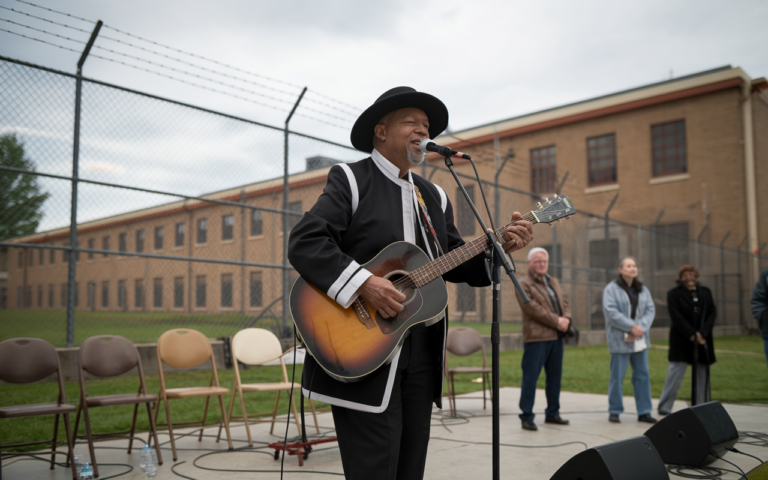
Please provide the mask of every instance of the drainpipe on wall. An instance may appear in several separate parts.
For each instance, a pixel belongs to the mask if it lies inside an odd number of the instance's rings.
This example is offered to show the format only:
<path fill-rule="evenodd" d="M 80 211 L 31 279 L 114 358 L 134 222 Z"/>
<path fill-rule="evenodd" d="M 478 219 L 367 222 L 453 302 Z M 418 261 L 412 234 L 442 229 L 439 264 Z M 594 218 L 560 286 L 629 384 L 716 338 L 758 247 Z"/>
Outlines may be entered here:
<path fill-rule="evenodd" d="M 742 96 L 741 100 L 743 119 L 744 163 L 745 171 L 747 218 L 748 249 L 753 254 L 758 248 L 757 218 L 755 176 L 754 139 L 753 132 L 752 109 L 752 81 L 747 77 L 742 86 Z M 755 256 L 751 261 L 752 278 L 757 278 L 759 274 L 759 265 Z"/>

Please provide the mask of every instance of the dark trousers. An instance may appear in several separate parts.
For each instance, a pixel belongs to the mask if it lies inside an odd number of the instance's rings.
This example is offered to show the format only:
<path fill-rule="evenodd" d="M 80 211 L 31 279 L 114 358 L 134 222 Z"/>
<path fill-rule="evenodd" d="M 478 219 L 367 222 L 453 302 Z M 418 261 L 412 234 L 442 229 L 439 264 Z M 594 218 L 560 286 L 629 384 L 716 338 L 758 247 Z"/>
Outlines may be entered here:
<path fill-rule="evenodd" d="M 438 330 L 433 326 L 414 331 L 404 342 L 400 356 L 390 400 L 387 409 L 381 413 L 369 413 L 336 406 L 332 407 L 333 416 L 346 480 L 390 480 L 423 479 L 429 438 L 433 398 L 435 369 L 439 367 L 436 353 L 438 348 L 442 348 L 441 339 L 436 337 Z"/>
<path fill-rule="evenodd" d="M 561 386 L 562 368 L 564 345 L 562 340 L 524 343 L 524 352 L 522 362 L 522 385 L 519 406 L 522 412 L 519 416 L 521 420 L 534 420 L 533 408 L 538 378 L 543 366 L 546 377 L 545 389 L 547 401 L 546 418 L 551 418 L 559 415 L 559 397 Z"/>

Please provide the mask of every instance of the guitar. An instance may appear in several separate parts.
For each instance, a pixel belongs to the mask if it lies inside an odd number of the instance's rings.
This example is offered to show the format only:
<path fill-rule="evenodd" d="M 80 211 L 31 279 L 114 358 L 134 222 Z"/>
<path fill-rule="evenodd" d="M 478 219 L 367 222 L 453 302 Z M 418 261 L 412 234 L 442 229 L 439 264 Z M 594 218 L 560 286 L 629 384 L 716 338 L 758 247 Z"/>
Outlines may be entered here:
<path fill-rule="evenodd" d="M 290 294 L 290 308 L 300 339 L 321 367 L 335 379 L 347 383 L 359 381 L 389 361 L 403 340 L 407 330 L 414 325 L 425 322 L 439 315 L 447 307 L 448 295 L 442 275 L 487 249 L 487 237 L 483 235 L 431 261 L 418 246 L 403 241 L 390 244 L 363 266 L 375 275 L 389 279 L 406 297 L 403 311 L 393 318 L 385 319 L 359 296 L 346 310 L 316 287 L 300 277 L 295 281 Z M 520 218 L 535 223 L 551 223 L 576 213 L 571 200 L 562 195 L 538 205 L 538 209 L 524 215 Z M 498 239 L 503 244 L 501 236 L 506 230 L 506 225 L 495 232 Z"/>

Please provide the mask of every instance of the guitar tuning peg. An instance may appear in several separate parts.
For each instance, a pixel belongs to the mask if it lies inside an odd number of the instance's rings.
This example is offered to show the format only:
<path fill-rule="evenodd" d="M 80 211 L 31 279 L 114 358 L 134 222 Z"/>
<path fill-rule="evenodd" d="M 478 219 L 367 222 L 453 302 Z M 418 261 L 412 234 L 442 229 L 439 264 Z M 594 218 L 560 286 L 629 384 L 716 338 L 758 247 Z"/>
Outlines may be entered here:
<path fill-rule="evenodd" d="M 545 201 L 546 203 L 550 203 L 548 197 L 545 197 Z"/>
<path fill-rule="evenodd" d="M 537 202 L 537 205 L 538 209 L 542 209 L 543 207 L 541 203 L 542 202 Z"/>

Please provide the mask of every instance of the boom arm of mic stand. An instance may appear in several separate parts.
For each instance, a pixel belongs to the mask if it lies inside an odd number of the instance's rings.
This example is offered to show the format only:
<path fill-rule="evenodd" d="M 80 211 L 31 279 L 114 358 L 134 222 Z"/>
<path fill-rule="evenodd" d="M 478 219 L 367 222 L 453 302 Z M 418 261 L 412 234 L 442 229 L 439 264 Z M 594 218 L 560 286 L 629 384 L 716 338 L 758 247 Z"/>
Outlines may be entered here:
<path fill-rule="evenodd" d="M 512 267 L 503 249 L 493 233 L 489 232 L 480 215 L 469 196 L 455 171 L 453 167 L 453 163 L 449 156 L 445 156 L 445 164 L 452 174 L 456 182 L 463 194 L 477 220 L 483 229 L 489 241 L 489 247 L 499 252 L 498 257 L 501 261 L 501 263 L 514 285 L 516 290 L 525 303 L 529 302 L 529 298 L 520 284 Z M 479 188 L 483 189 L 481 183 Z"/>

